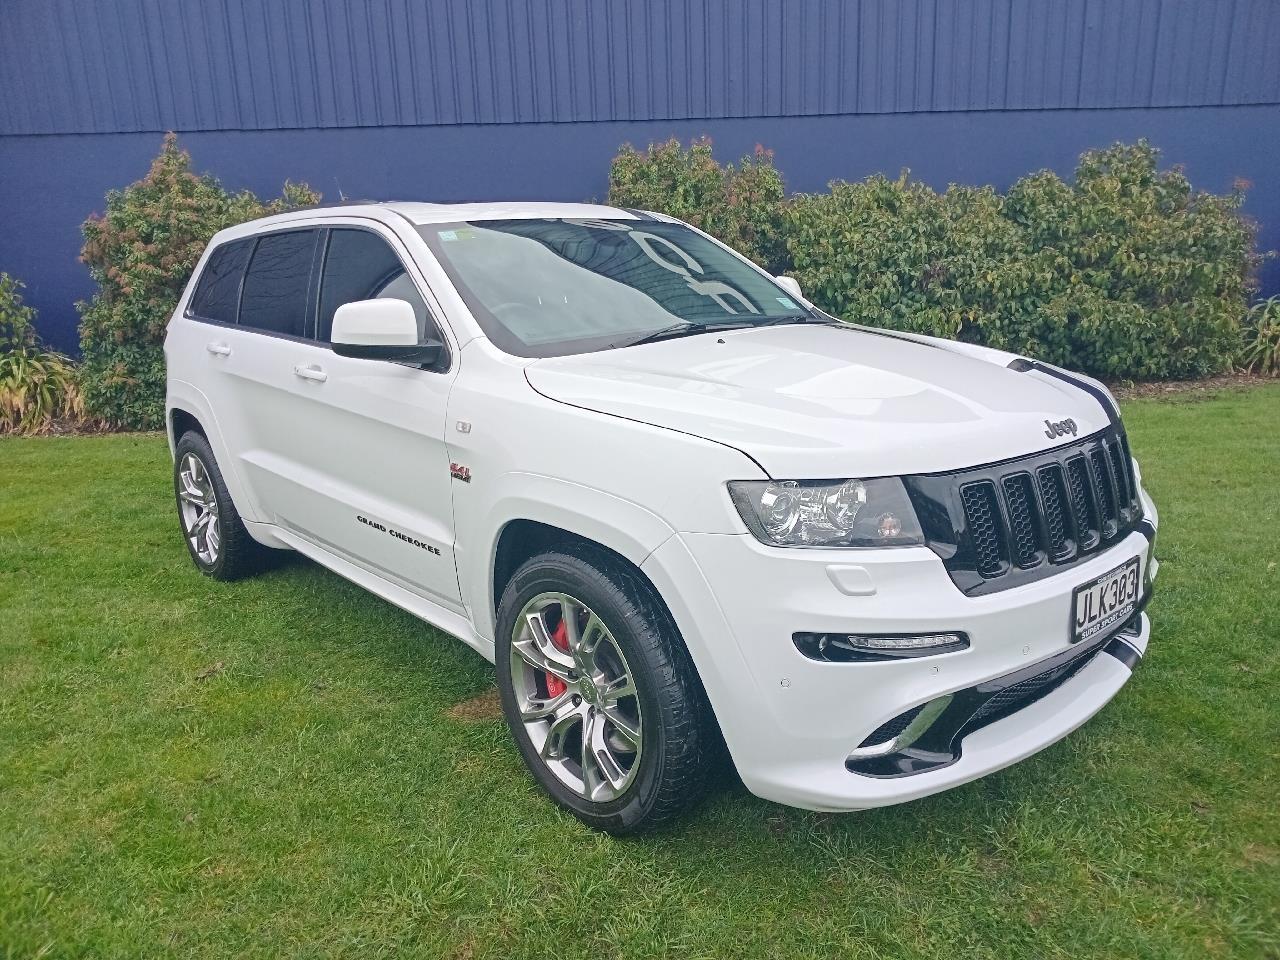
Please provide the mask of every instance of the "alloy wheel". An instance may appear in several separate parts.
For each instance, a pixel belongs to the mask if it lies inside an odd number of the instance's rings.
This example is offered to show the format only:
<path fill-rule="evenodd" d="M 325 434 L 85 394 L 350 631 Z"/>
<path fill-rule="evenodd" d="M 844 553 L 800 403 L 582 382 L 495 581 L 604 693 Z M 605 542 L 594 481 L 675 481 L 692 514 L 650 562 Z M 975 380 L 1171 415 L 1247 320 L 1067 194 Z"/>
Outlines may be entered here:
<path fill-rule="evenodd" d="M 511 642 L 511 678 L 521 721 L 539 758 L 564 786 L 591 802 L 606 802 L 618 798 L 629 788 L 639 770 L 642 747 L 642 716 L 633 674 L 613 634 L 597 614 L 582 602 L 564 593 L 542 593 L 528 602 L 516 619 Z"/>
<path fill-rule="evenodd" d="M 210 565 L 216 563 L 220 552 L 221 536 L 218 505 L 212 481 L 206 466 L 195 454 L 185 453 L 180 463 L 178 499 L 184 533 L 194 553 L 203 564 Z"/>

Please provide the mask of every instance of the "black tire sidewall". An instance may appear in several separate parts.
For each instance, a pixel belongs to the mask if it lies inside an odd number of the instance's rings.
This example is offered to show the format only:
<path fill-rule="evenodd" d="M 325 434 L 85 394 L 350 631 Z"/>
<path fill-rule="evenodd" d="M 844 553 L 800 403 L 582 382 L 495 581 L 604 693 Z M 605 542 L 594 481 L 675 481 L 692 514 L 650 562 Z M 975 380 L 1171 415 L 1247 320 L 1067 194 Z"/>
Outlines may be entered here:
<path fill-rule="evenodd" d="M 543 554 L 525 563 L 511 579 L 499 604 L 495 663 L 503 712 L 523 759 L 537 781 L 556 802 L 595 828 L 622 833 L 642 825 L 660 789 L 666 757 L 667 706 L 657 694 L 654 677 L 662 665 L 654 656 L 653 645 L 662 642 L 658 632 L 664 625 L 649 623 L 623 587 L 600 568 L 578 557 L 556 552 Z M 511 674 L 511 637 L 517 615 L 532 598 L 545 592 L 564 592 L 590 607 L 606 624 L 626 659 L 633 678 L 642 715 L 642 748 L 639 772 L 622 797 L 603 802 L 591 802 L 568 788 L 548 769 L 531 742 L 518 712 Z"/>

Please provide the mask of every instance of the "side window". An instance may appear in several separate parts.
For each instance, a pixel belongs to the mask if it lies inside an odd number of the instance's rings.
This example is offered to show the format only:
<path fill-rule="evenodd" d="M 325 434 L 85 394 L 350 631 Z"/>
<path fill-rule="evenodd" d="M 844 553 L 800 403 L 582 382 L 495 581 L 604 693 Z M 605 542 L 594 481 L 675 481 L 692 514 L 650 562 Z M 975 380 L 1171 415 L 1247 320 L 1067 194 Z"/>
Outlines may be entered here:
<path fill-rule="evenodd" d="M 189 314 L 200 318 L 230 324 L 235 324 L 241 281 L 253 244 L 252 238 L 228 242 L 217 247 L 209 257 L 189 306 Z"/>
<path fill-rule="evenodd" d="M 307 337 L 308 300 L 316 230 L 306 230 L 267 234 L 259 237 L 245 277 L 240 302 L 239 322 L 241 326 L 299 337 Z"/>
<path fill-rule="evenodd" d="M 426 305 L 398 256 L 386 241 L 376 234 L 365 230 L 335 228 L 331 230 L 321 283 L 317 338 L 324 343 L 329 341 L 334 313 L 343 304 L 361 300 L 383 298 L 401 299 L 410 303 L 417 317 L 420 342 L 441 337 L 429 316 Z"/>

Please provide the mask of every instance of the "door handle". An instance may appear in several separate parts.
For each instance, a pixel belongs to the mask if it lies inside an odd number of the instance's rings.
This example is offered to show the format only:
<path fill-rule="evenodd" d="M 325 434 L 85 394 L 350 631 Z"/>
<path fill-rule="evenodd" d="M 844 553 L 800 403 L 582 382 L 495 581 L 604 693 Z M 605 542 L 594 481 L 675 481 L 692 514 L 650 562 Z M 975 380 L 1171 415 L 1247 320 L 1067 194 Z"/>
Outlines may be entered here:
<path fill-rule="evenodd" d="M 206 343 L 206 350 L 211 354 L 219 356 L 226 356 L 230 355 L 232 351 L 230 346 L 224 343 L 212 342 Z"/>
<path fill-rule="evenodd" d="M 306 366 L 300 365 L 295 365 L 293 369 L 294 374 L 301 378 L 318 382 L 325 382 L 328 375 L 323 369 L 315 365 Z"/>

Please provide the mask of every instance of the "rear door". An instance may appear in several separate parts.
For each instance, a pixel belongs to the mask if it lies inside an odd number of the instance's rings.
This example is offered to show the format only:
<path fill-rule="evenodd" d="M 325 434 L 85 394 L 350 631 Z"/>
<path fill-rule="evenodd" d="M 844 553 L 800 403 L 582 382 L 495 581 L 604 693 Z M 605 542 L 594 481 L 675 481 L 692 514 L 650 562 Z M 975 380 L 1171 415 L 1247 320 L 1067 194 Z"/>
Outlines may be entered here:
<path fill-rule="evenodd" d="M 225 243 L 212 251 L 187 313 L 204 344 L 199 361 L 204 367 L 197 380 L 215 414 L 230 460 L 222 469 L 235 471 L 243 496 L 237 506 L 244 517 L 258 521 L 272 522 L 282 493 L 282 468 L 276 453 L 279 436 L 287 432 L 286 424 L 300 415 L 288 389 L 291 385 L 281 371 L 290 360 L 289 350 L 307 341 L 319 230 L 294 228 L 253 236 Z"/>
<path fill-rule="evenodd" d="M 263 483 L 269 483 L 277 522 L 360 566 L 455 611 L 461 611 L 454 555 L 450 467 L 445 441 L 445 416 L 449 390 L 457 369 L 453 351 L 429 369 L 395 362 L 344 358 L 332 352 L 328 340 L 334 312 L 345 302 L 386 297 L 405 300 L 415 308 L 421 340 L 447 340 L 428 304 L 425 285 L 407 251 L 390 230 L 368 221 L 331 225 L 317 238 L 311 336 L 302 341 L 276 339 L 270 349 L 277 397 L 267 403 L 272 413 L 257 428 L 262 438 L 254 468 Z M 249 295 L 255 267 L 251 263 L 245 294 Z"/>
<path fill-rule="evenodd" d="M 279 230 L 250 238 L 245 269 L 238 285 L 231 324 L 220 325 L 209 340 L 210 365 L 217 369 L 215 407 L 237 470 L 254 503 L 253 518 L 277 523 L 281 510 L 307 481 L 288 449 L 294 424 L 306 419 L 308 400 L 298 394 L 292 369 L 315 344 L 312 336 L 317 257 L 323 230 L 308 228 Z"/>

